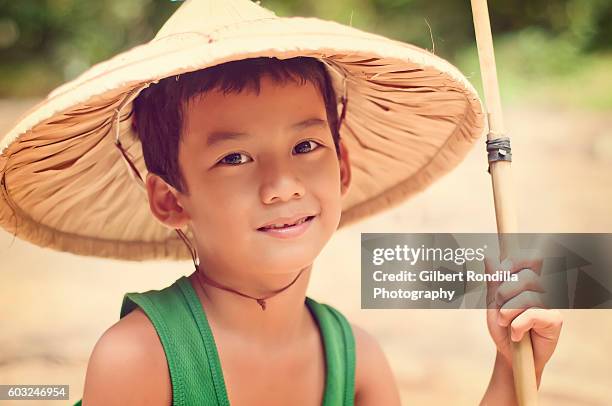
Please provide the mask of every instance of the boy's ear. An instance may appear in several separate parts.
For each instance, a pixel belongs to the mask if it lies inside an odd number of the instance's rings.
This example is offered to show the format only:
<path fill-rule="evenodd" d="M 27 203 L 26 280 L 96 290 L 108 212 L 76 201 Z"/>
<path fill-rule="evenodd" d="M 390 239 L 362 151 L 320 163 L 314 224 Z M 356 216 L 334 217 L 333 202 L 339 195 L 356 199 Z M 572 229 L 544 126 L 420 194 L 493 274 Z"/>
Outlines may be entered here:
<path fill-rule="evenodd" d="M 348 191 L 350 187 L 351 181 L 351 168 L 349 155 L 348 150 L 344 144 L 342 139 L 339 140 L 340 158 L 340 164 L 341 186 L 341 194 L 343 198 Z"/>
<path fill-rule="evenodd" d="M 155 174 L 148 172 L 145 183 L 147 192 L 150 209 L 154 216 L 164 225 L 173 229 L 182 228 L 189 223 L 190 218 L 187 212 L 182 206 L 178 199 L 179 192 L 165 182 L 162 178 Z"/>

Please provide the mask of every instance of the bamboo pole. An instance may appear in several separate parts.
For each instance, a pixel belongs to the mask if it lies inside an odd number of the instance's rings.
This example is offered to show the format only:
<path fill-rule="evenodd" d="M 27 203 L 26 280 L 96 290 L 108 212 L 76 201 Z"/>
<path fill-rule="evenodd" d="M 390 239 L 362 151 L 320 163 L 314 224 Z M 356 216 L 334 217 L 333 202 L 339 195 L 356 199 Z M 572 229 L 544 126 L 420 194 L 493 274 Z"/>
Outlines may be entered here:
<path fill-rule="evenodd" d="M 472 10 L 484 91 L 489 131 L 486 139 L 491 140 L 506 136 L 503 120 L 499 89 L 488 9 L 487 0 L 471 0 Z M 500 246 L 500 260 L 507 258 L 518 252 L 518 245 L 516 239 L 505 234 L 517 233 L 517 224 L 511 173 L 511 163 L 507 161 L 496 161 L 490 163 L 490 168 L 498 233 Z M 519 343 L 512 342 L 513 373 L 515 390 L 519 406 L 537 406 L 537 388 L 532 346 L 530 334 L 525 334 Z"/>

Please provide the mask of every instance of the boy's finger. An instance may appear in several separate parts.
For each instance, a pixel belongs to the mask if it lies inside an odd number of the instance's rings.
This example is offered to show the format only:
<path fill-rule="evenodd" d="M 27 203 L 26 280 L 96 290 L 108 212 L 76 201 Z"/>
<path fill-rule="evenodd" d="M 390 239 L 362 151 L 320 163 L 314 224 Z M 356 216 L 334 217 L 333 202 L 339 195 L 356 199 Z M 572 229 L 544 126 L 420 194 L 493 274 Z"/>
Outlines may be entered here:
<path fill-rule="evenodd" d="M 542 267 L 543 262 L 543 258 L 522 258 L 516 259 L 512 258 L 512 264 L 511 273 L 515 273 L 520 271 L 523 269 L 530 269 L 538 275 L 540 275 Z"/>
<path fill-rule="evenodd" d="M 561 315 L 557 310 L 552 310 L 534 307 L 526 310 L 513 320 L 511 326 L 511 341 L 520 341 L 525 333 L 531 329 L 541 337 L 553 340 L 558 337 L 563 323 Z"/>
<path fill-rule="evenodd" d="M 486 273 L 494 274 L 499 271 L 510 271 L 511 273 L 515 273 L 523 269 L 532 269 L 535 273 L 539 275 L 541 271 L 543 263 L 543 258 L 521 257 L 515 257 L 507 258 L 500 262 L 499 259 L 492 257 L 485 257 L 484 260 Z"/>
<path fill-rule="evenodd" d="M 534 307 L 545 308 L 545 307 L 541 299 L 541 295 L 537 292 L 529 291 L 524 291 L 519 294 L 508 301 L 500 309 L 498 315 L 498 324 L 501 326 L 507 326 L 519 315 L 527 309 Z"/>
<path fill-rule="evenodd" d="M 511 299 L 524 291 L 533 291 L 543 293 L 545 292 L 541 284 L 540 277 L 532 270 L 527 268 L 520 270 L 517 274 L 519 281 L 505 281 L 500 284 L 495 294 L 495 301 L 498 308 L 502 306 Z"/>
<path fill-rule="evenodd" d="M 489 274 L 493 275 L 504 270 L 510 269 L 511 263 L 508 259 L 502 265 L 497 258 L 491 257 L 485 257 L 484 260 L 485 270 L 485 274 Z M 487 304 L 490 304 L 495 298 L 495 293 L 498 287 L 502 283 L 499 281 L 487 281 Z"/>
<path fill-rule="evenodd" d="M 498 274 L 496 273 L 507 271 L 511 273 L 517 273 L 525 269 L 531 269 L 535 274 L 540 275 L 543 263 L 543 259 L 523 256 L 524 257 L 517 257 L 507 258 L 500 262 L 498 258 L 485 256 L 484 261 L 485 269 L 485 273 L 490 274 Z M 491 306 L 496 299 L 496 292 L 502 281 L 487 281 L 487 287 L 486 302 L 488 307 Z M 500 304 L 496 304 L 496 308 L 500 308 Z"/>

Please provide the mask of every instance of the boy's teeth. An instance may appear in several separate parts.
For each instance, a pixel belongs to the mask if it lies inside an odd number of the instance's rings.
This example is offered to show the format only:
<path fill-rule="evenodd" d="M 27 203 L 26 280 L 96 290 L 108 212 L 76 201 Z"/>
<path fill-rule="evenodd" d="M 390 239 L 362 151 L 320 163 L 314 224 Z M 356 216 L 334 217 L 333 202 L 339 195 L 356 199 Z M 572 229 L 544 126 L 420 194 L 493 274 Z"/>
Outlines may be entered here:
<path fill-rule="evenodd" d="M 276 228 L 284 228 L 290 226 L 297 225 L 303 223 L 307 218 L 308 217 L 304 217 L 296 222 L 297 223 L 289 224 L 277 225 L 273 225 L 265 227 L 265 229 Z"/>

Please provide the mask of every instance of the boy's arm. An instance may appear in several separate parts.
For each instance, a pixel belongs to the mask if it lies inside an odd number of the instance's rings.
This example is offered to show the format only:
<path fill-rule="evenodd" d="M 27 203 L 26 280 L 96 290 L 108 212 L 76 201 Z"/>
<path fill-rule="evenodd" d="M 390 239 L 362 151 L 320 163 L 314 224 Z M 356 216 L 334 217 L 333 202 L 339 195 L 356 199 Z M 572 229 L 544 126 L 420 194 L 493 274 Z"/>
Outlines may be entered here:
<path fill-rule="evenodd" d="M 539 279 L 543 261 L 542 259 L 521 258 L 501 264 L 497 261 L 486 258 L 485 263 L 485 271 L 492 274 L 500 270 L 508 270 L 518 275 L 518 282 L 496 282 L 488 283 L 487 292 L 487 324 L 489 332 L 497 348 L 495 364 L 489 385 L 480 405 L 518 405 L 514 388 L 512 365 L 512 342 L 519 342 L 524 335 L 531 337 L 537 386 L 539 388 L 544 367 L 551 357 L 558 342 L 563 322 L 561 314 L 558 310 L 544 308 L 541 293 L 545 291 Z"/>
<path fill-rule="evenodd" d="M 557 343 L 562 324 L 562 319 L 558 311 L 535 308 L 531 308 L 522 313 L 522 318 L 517 317 L 512 324 L 512 340 L 519 341 L 523 334 L 530 334 L 533 346 L 537 389 L 539 389 L 544 367 L 551 355 Z M 488 387 L 480 405 L 506 405 L 513 406 L 518 404 L 514 387 L 512 364 L 510 351 L 503 353 L 498 350 L 495 361 L 493 372 Z"/>
<path fill-rule="evenodd" d="M 83 406 L 93 406 L 102 405 L 106 406 L 121 405 L 170 405 L 172 401 L 171 389 L 169 387 L 169 375 L 162 346 L 153 327 L 141 310 L 137 309 L 127 315 L 105 332 L 96 344 L 89 361 L 86 374 L 83 401 Z"/>
<path fill-rule="evenodd" d="M 390 367 L 384 354 L 376 339 L 364 330 L 357 326 L 352 325 L 355 340 L 356 352 L 355 391 L 355 406 L 377 406 L 381 405 L 390 406 L 399 406 L 400 402 L 399 391 Z"/>

